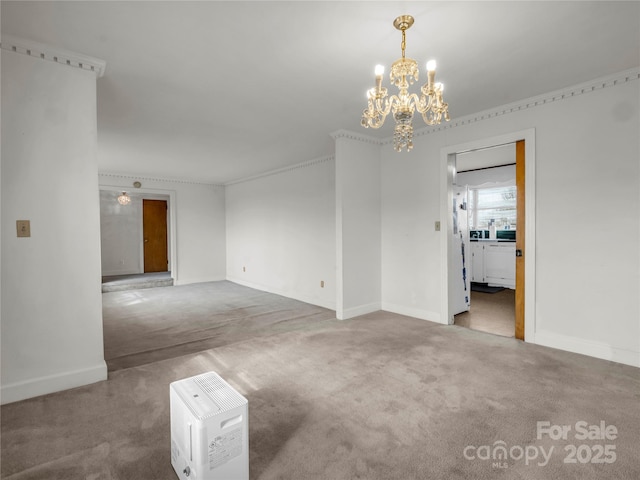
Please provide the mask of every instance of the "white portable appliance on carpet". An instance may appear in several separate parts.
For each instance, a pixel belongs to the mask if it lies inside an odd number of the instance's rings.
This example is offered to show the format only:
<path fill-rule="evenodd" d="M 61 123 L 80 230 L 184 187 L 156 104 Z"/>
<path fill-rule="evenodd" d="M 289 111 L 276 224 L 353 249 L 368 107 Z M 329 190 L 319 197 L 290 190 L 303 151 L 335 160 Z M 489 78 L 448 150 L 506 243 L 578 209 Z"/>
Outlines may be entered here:
<path fill-rule="evenodd" d="M 214 371 L 171 383 L 170 389 L 171 441 L 171 463 L 180 480 L 249 480 L 248 430 L 248 401 L 234 389 Z"/>

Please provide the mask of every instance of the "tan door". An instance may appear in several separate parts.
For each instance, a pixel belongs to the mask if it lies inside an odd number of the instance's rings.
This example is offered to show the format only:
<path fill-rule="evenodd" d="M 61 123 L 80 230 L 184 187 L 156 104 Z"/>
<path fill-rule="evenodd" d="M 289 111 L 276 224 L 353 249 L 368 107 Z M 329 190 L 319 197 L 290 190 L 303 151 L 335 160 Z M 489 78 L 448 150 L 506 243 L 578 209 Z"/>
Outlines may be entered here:
<path fill-rule="evenodd" d="M 167 202 L 162 200 L 151 200 L 143 199 L 143 227 L 144 249 L 144 273 L 168 271 L 167 232 Z"/>
<path fill-rule="evenodd" d="M 516 178 L 517 196 L 516 243 L 516 278 L 515 301 L 515 338 L 524 340 L 524 329 L 525 321 L 524 317 L 525 295 L 525 265 L 524 261 L 525 249 L 525 140 L 516 141 Z"/>

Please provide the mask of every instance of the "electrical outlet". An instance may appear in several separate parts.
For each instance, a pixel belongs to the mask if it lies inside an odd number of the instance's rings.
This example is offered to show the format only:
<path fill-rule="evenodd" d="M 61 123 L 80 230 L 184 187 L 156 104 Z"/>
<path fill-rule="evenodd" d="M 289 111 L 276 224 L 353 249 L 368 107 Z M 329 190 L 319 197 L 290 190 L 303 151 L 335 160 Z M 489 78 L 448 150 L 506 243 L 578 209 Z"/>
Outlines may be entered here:
<path fill-rule="evenodd" d="M 435 231 L 440 231 L 441 229 L 441 225 L 440 221 L 435 221 Z"/>

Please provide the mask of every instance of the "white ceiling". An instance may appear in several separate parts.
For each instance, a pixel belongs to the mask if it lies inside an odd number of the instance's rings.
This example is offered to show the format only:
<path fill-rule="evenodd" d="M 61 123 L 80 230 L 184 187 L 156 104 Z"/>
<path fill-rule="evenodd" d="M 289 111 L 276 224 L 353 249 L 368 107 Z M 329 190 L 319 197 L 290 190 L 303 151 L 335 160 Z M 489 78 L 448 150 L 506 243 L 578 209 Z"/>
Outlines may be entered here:
<path fill-rule="evenodd" d="M 640 66 L 640 2 L 457 1 L 435 2 L 409 1 L 377 2 L 238 1 L 20 2 L 1 1 L 2 32 L 103 59 L 108 63 L 104 77 L 97 80 L 99 171 L 222 183 L 333 154 L 332 131 L 346 129 L 385 138 L 392 134 L 392 118 L 381 130 L 363 129 L 359 123 L 365 104 L 365 91 L 373 85 L 373 66 L 380 62 L 388 67 L 400 54 L 400 34 L 391 23 L 401 13 L 415 16 L 415 24 L 407 33 L 407 55 L 423 63 L 432 57 L 438 61 L 437 79 L 445 83 L 445 97 L 455 118 Z"/>

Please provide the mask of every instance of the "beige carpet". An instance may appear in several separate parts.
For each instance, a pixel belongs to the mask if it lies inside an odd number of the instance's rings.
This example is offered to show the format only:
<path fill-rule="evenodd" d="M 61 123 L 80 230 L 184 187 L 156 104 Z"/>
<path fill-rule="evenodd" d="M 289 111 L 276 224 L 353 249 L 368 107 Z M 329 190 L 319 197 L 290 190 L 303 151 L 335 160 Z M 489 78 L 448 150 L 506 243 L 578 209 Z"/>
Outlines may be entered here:
<path fill-rule="evenodd" d="M 109 381 L 2 406 L 2 479 L 172 480 L 176 478 L 170 465 L 169 382 L 204 372 L 216 371 L 249 399 L 250 479 L 396 480 L 455 479 L 640 479 L 638 448 L 640 441 L 640 369 L 546 348 L 452 326 L 439 325 L 394 314 L 380 312 L 345 321 L 308 321 L 304 327 L 263 335 L 195 353 L 111 372 Z M 616 440 L 575 440 L 573 430 L 567 440 L 537 439 L 536 422 L 573 426 L 580 421 L 616 425 L 618 433 Z M 613 445 L 616 456 L 614 463 L 565 463 L 567 445 L 583 446 L 591 452 L 603 445 Z M 492 447 L 502 441 L 513 454 L 503 462 L 482 459 L 485 445 Z M 534 459 L 517 458 L 524 451 L 541 455 Z M 541 449 L 552 454 L 543 467 Z M 294 311 L 299 302 L 290 301 Z"/>
<path fill-rule="evenodd" d="M 176 357 L 254 338 L 302 328 L 312 323 L 336 318 L 334 311 L 256 290 L 226 281 L 201 283 L 167 288 L 156 288 L 107 293 L 103 294 L 103 313 L 105 357 L 110 371 L 136 366 Z"/>

